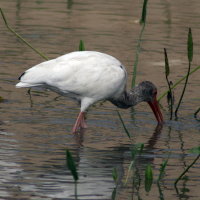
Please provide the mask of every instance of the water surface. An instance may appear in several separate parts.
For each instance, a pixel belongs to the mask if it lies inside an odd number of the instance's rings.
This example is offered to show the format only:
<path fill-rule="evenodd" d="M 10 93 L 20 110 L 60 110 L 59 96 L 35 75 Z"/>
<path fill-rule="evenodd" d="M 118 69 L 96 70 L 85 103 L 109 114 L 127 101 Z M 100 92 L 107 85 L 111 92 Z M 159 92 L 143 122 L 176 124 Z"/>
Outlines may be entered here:
<path fill-rule="evenodd" d="M 140 104 L 133 110 L 119 110 L 129 131 L 133 135 L 132 142 L 128 139 L 119 120 L 115 107 L 108 102 L 91 107 L 87 116 L 88 128 L 81 137 L 72 135 L 71 131 L 79 110 L 79 106 L 71 100 L 63 97 L 55 98 L 59 95 L 49 91 L 33 90 L 30 97 L 25 89 L 16 89 L 17 78 L 24 70 L 43 61 L 43 59 L 22 43 L 6 29 L 2 20 L 0 20 L 0 96 L 4 98 L 0 105 L 0 141 L 1 145 L 0 154 L 0 199 L 74 199 L 74 185 L 72 177 L 66 167 L 65 156 L 65 150 L 69 148 L 75 158 L 80 178 L 78 185 L 78 199 L 110 199 L 115 185 L 112 178 L 112 169 L 117 168 L 119 175 L 119 186 L 117 190 L 117 199 L 129 199 L 133 198 L 150 199 L 168 199 L 198 199 L 200 195 L 199 189 L 200 185 L 200 166 L 199 162 L 187 173 L 187 177 L 179 183 L 179 195 L 172 184 L 179 175 L 196 157 L 187 150 L 199 145 L 200 124 L 192 115 L 199 106 L 200 95 L 199 71 L 190 77 L 184 101 L 180 109 L 179 120 L 170 122 L 166 98 L 161 101 L 163 114 L 166 122 L 162 127 L 158 127 L 151 111 L 145 103 Z M 1 0 L 1 5 L 11 26 L 34 46 L 44 52 L 50 59 L 78 49 L 80 39 L 84 40 L 86 49 L 104 52 L 115 56 L 126 66 L 129 76 L 128 86 L 131 82 L 132 68 L 140 29 L 139 20 L 142 8 L 141 1 L 132 0 L 124 1 L 114 0 L 108 1 L 102 0 L 94 2 L 90 0 L 80 1 L 45 1 L 41 0 L 35 1 L 13 1 Z M 149 1 L 147 23 L 142 42 L 142 47 L 139 59 L 137 82 L 144 80 L 151 80 L 158 86 L 159 94 L 167 89 L 164 72 L 163 47 L 167 48 L 170 60 L 171 72 L 170 80 L 176 81 L 187 71 L 187 56 L 186 46 L 188 27 L 192 28 L 194 40 L 194 58 L 192 67 L 199 65 L 198 52 L 200 41 L 199 37 L 200 31 L 200 4 L 198 0 L 188 1 L 184 0 L 173 2 L 165 0 Z M 132 187 L 131 180 L 125 187 L 123 183 L 131 161 L 130 148 L 136 143 L 145 143 L 143 155 L 138 156 L 136 165 L 141 177 L 141 185 L 139 191 Z M 147 164 L 152 164 L 155 178 L 159 175 L 160 164 L 170 155 L 165 176 L 161 184 L 162 195 L 155 182 L 149 194 L 144 191 L 144 170 Z M 176 104 L 180 93 L 182 84 L 175 90 Z"/>

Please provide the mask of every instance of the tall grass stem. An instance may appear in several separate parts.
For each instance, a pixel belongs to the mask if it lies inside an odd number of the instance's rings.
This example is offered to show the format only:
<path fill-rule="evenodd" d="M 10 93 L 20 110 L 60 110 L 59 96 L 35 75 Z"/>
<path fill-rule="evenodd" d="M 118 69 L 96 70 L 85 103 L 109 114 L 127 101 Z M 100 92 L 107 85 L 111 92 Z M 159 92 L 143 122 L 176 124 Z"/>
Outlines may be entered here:
<path fill-rule="evenodd" d="M 80 40 L 79 45 L 79 51 L 85 51 L 85 46 L 83 40 Z"/>
<path fill-rule="evenodd" d="M 172 120 L 173 114 L 173 97 L 171 87 L 170 81 L 169 81 L 168 77 L 170 73 L 170 71 L 168 59 L 167 50 L 164 48 L 165 65 L 165 74 L 169 90 L 170 96 L 170 120 Z"/>
<path fill-rule="evenodd" d="M 188 75 L 187 73 L 185 76 L 184 76 L 173 84 L 173 86 L 171 86 L 171 88 L 172 90 L 178 86 L 181 82 L 185 80 Z M 158 98 L 157 100 L 159 101 L 164 97 L 166 96 L 169 91 L 170 90 L 167 90 L 161 94 Z M 200 69 L 200 65 L 194 68 L 194 69 L 190 71 L 189 76 L 193 74 L 195 72 Z"/>
<path fill-rule="evenodd" d="M 42 53 L 42 52 L 35 48 L 20 35 L 15 31 L 13 31 L 15 30 L 11 28 L 7 21 L 3 11 L 1 7 L 0 10 L 0 11 L 5 24 L 9 31 L 11 32 L 18 38 L 22 41 L 33 50 L 39 55 L 46 60 L 49 60 L 49 58 Z"/>
<path fill-rule="evenodd" d="M 142 29 L 141 29 L 138 41 L 136 50 L 135 59 L 133 66 L 133 72 L 132 83 L 132 87 L 134 87 L 136 83 L 137 67 L 138 65 L 139 55 L 141 48 L 141 41 L 143 33 L 145 28 L 146 20 L 147 6 L 148 0 L 144 0 L 143 4 L 142 15 L 140 20 L 140 24 L 142 24 Z"/>
<path fill-rule="evenodd" d="M 182 92 L 181 96 L 178 103 L 177 107 L 175 111 L 175 117 L 178 118 L 178 111 L 184 95 L 188 81 L 189 76 L 191 67 L 191 64 L 193 56 L 193 44 L 192 33 L 191 28 L 189 28 L 188 35 L 187 47 L 188 51 L 188 62 L 189 62 L 187 75 L 186 76 L 185 82 Z"/>
<path fill-rule="evenodd" d="M 119 112 L 118 110 L 117 113 L 118 115 L 122 125 L 126 133 L 130 140 L 131 138 L 130 133 L 129 132 L 125 125 L 125 124 L 122 118 L 120 113 Z"/>

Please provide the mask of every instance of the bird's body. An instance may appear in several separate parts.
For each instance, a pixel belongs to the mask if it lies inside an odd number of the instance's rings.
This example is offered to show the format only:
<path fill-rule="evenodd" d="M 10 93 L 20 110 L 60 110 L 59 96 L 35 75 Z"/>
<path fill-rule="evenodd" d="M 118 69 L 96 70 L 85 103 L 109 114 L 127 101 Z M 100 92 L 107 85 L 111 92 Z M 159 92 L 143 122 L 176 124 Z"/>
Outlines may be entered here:
<path fill-rule="evenodd" d="M 131 98 L 131 94 L 126 91 L 127 73 L 122 63 L 115 58 L 109 55 L 103 53 L 92 51 L 81 51 L 77 52 L 73 52 L 59 57 L 55 59 L 44 62 L 33 67 L 24 72 L 19 78 L 20 82 L 16 86 L 17 88 L 24 87 L 44 87 L 52 90 L 60 94 L 74 98 L 78 100 L 81 104 L 81 111 L 78 117 L 75 125 L 72 132 L 77 132 L 79 128 L 85 128 L 86 126 L 84 120 L 84 113 L 88 108 L 91 105 L 100 100 L 110 100 L 114 104 L 119 107 L 123 108 L 127 108 L 136 104 L 143 100 L 134 96 L 139 90 L 134 90 L 130 91 L 134 97 Z M 131 103 L 130 101 L 136 101 Z"/>

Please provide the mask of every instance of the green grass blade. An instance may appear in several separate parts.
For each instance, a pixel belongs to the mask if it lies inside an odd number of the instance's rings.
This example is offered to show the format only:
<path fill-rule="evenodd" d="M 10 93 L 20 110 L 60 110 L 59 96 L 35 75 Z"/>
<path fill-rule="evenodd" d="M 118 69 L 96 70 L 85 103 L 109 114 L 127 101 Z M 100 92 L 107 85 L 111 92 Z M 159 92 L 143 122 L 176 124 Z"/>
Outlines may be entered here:
<path fill-rule="evenodd" d="M 171 87 L 170 81 L 169 81 L 168 77 L 170 73 L 170 71 L 168 57 L 166 48 L 164 48 L 164 52 L 165 64 L 165 74 L 169 90 L 167 98 L 168 97 L 169 99 L 168 100 L 170 109 L 170 120 L 172 120 L 173 112 L 173 97 Z"/>
<path fill-rule="evenodd" d="M 152 189 L 151 188 L 153 181 L 153 173 L 151 165 L 150 164 L 148 165 L 147 166 L 145 170 L 145 191 L 148 192 Z"/>
<path fill-rule="evenodd" d="M 181 96 L 178 103 L 177 107 L 175 111 L 175 113 L 176 119 L 178 117 L 177 112 L 178 114 L 178 110 L 182 101 L 183 97 L 185 93 L 186 87 L 187 85 L 190 72 L 192 58 L 193 56 L 193 46 L 192 35 L 191 28 L 189 28 L 188 37 L 188 43 L 187 41 L 188 47 L 188 62 L 189 60 L 188 71 L 186 77 L 184 86 L 182 92 Z"/>
<path fill-rule="evenodd" d="M 163 176 L 165 172 L 165 169 L 167 165 L 169 157 L 167 160 L 163 161 L 163 164 L 162 162 L 159 172 L 160 170 L 159 176 L 157 182 L 159 182 Z"/>
<path fill-rule="evenodd" d="M 79 180 L 78 173 L 77 172 L 75 163 L 71 153 L 67 148 L 66 153 L 66 164 L 72 175 L 75 182 L 77 182 L 78 178 Z"/>
<path fill-rule="evenodd" d="M 5 24 L 9 31 L 11 32 L 18 38 L 22 41 L 33 50 L 39 55 L 46 60 L 49 60 L 49 58 L 42 53 L 42 52 L 35 48 L 28 42 L 20 35 L 10 27 L 3 12 L 2 8 L 0 8 L 0 12 L 4 21 Z"/>
<path fill-rule="evenodd" d="M 195 147 L 189 150 L 190 152 L 196 154 L 200 154 L 200 146 L 196 147 Z"/>
<path fill-rule="evenodd" d="M 144 0 L 143 4 L 142 15 L 140 20 L 140 24 L 145 24 L 146 22 L 146 18 L 147 8 L 147 4 L 148 0 Z"/>
<path fill-rule="evenodd" d="M 85 51 L 85 46 L 83 40 L 80 40 L 79 47 L 79 51 Z"/>
<path fill-rule="evenodd" d="M 147 5 L 148 0 L 144 0 L 143 4 L 142 17 L 141 16 L 140 24 L 143 24 L 142 29 L 141 29 L 137 45 L 137 49 L 136 50 L 134 62 L 133 66 L 133 70 L 132 85 L 131 83 L 132 87 L 135 87 L 136 83 L 137 67 L 138 65 L 139 55 L 141 48 L 141 41 L 142 37 L 145 27 L 146 21 Z"/>
<path fill-rule="evenodd" d="M 195 111 L 194 116 L 194 118 L 198 120 L 197 117 L 198 113 L 200 112 L 200 108 L 199 108 Z"/>
<path fill-rule="evenodd" d="M 170 70 L 169 65 L 167 52 L 166 48 L 164 48 L 164 52 L 165 62 L 165 75 L 168 77 L 170 73 Z"/>
<path fill-rule="evenodd" d="M 193 161 L 181 174 L 176 180 L 174 183 L 175 188 L 176 188 L 177 184 L 182 178 L 189 170 L 196 162 L 200 157 L 200 153 Z"/>
<path fill-rule="evenodd" d="M 191 62 L 192 62 L 193 56 L 193 41 L 191 28 L 189 28 L 188 35 L 187 47 L 188 51 L 188 61 Z"/>
<path fill-rule="evenodd" d="M 173 86 L 171 86 L 171 89 L 173 89 L 177 87 L 181 82 L 185 80 L 188 74 L 187 74 L 173 84 Z M 158 98 L 157 100 L 159 101 L 164 97 L 166 96 L 169 91 L 170 90 L 167 90 L 161 94 Z M 189 76 L 196 72 L 196 71 L 200 69 L 200 65 L 194 68 L 194 69 L 190 71 Z"/>
<path fill-rule="evenodd" d="M 112 172 L 112 176 L 115 183 L 117 186 L 118 176 L 117 169 L 115 167 Z"/>
<path fill-rule="evenodd" d="M 130 133 L 129 132 L 125 125 L 120 113 L 119 112 L 118 110 L 117 113 L 121 122 L 122 125 L 126 133 L 129 138 L 130 140 L 131 138 Z"/>
<path fill-rule="evenodd" d="M 132 148 L 131 152 L 132 160 L 134 160 L 136 156 L 136 155 L 141 154 L 144 148 L 144 143 L 139 143 L 137 144 Z"/>

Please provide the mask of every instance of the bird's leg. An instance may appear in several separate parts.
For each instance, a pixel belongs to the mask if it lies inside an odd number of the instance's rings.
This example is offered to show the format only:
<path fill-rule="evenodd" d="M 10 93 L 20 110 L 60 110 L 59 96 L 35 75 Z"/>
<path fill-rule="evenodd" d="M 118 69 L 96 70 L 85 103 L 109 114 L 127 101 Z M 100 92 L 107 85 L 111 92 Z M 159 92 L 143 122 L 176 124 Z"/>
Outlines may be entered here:
<path fill-rule="evenodd" d="M 78 116 L 74 126 L 72 130 L 73 133 L 79 132 L 77 131 L 82 128 L 87 128 L 87 126 L 85 122 L 85 112 L 80 112 Z"/>

